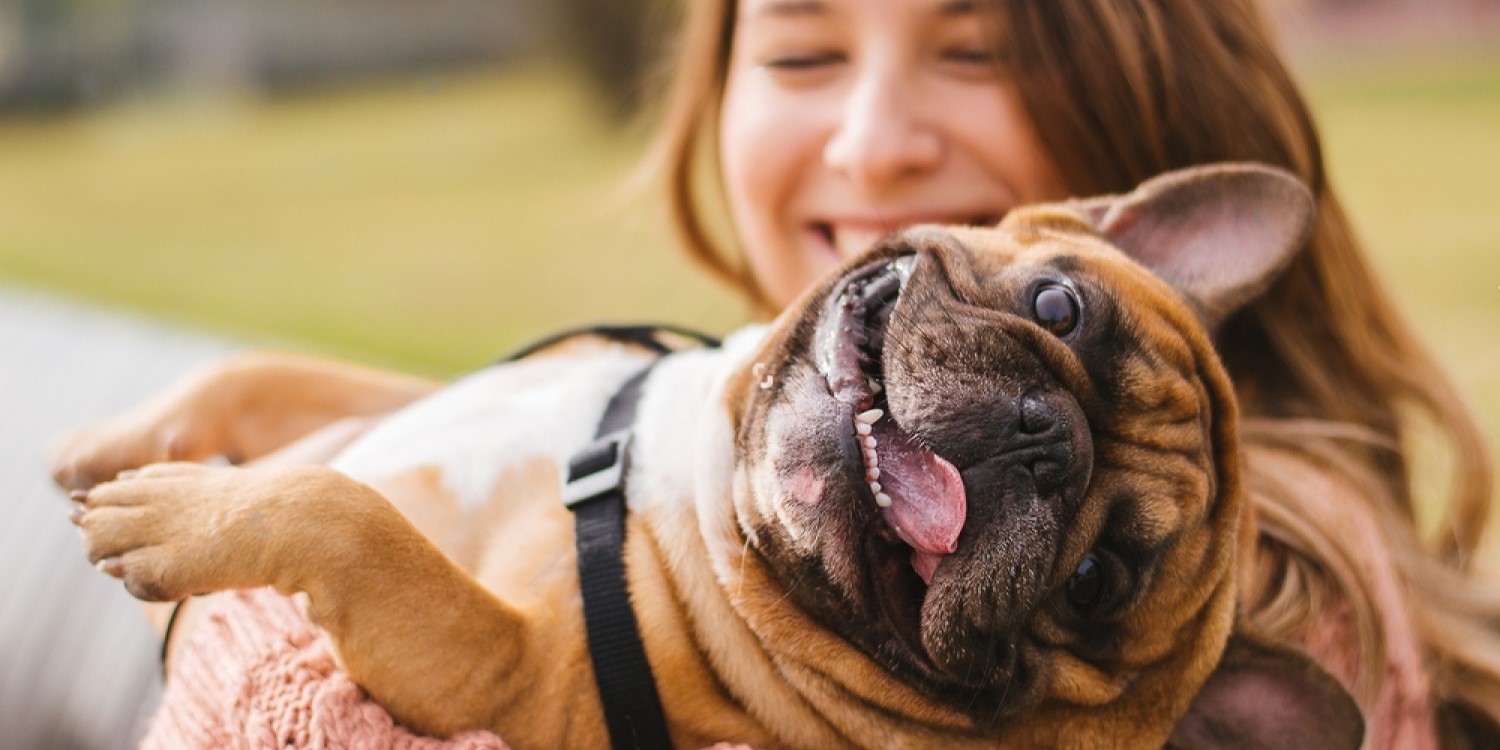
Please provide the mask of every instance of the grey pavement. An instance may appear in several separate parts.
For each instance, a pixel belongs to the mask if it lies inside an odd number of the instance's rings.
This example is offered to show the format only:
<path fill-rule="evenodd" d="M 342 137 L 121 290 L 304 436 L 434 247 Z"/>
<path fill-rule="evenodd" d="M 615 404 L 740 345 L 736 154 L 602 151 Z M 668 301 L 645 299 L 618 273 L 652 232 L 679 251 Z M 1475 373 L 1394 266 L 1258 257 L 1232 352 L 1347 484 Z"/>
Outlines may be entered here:
<path fill-rule="evenodd" d="M 102 419 L 137 403 L 193 366 L 233 351 L 234 344 L 135 316 L 99 309 L 0 283 L 0 733 L 4 748 L 114 748 L 134 746 L 160 696 L 158 645 L 137 604 L 118 583 L 95 571 L 83 556 L 79 535 L 66 519 L 69 503 L 46 476 L 45 447 L 62 431 Z"/>

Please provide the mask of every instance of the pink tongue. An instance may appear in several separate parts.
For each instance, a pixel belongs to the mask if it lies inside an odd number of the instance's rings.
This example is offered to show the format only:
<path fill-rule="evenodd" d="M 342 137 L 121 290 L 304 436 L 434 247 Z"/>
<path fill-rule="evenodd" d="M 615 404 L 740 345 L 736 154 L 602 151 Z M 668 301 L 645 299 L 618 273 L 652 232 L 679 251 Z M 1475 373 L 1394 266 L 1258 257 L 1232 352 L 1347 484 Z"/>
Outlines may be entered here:
<path fill-rule="evenodd" d="M 892 498 L 891 506 L 883 510 L 884 517 L 899 537 L 914 548 L 912 563 L 919 575 L 928 583 L 943 556 L 956 551 L 958 538 L 966 517 L 966 496 L 959 473 L 953 465 L 913 440 L 886 418 L 875 425 L 872 433 L 876 439 L 881 489 Z"/>

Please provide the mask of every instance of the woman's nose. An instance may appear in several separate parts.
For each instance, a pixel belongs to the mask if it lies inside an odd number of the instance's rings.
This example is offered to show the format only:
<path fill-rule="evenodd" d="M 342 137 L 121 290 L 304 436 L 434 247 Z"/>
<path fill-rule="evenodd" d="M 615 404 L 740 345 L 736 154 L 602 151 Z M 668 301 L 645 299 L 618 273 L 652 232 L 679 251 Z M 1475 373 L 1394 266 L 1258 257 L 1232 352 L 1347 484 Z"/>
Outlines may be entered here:
<path fill-rule="evenodd" d="M 825 146 L 823 156 L 826 166 L 853 182 L 862 191 L 876 195 L 888 190 L 907 178 L 933 169 L 940 162 L 942 146 L 940 134 L 932 125 L 932 113 L 925 112 L 919 97 L 912 96 L 912 86 L 893 73 L 870 71 L 856 80 L 848 92 L 841 114 L 841 119 Z"/>

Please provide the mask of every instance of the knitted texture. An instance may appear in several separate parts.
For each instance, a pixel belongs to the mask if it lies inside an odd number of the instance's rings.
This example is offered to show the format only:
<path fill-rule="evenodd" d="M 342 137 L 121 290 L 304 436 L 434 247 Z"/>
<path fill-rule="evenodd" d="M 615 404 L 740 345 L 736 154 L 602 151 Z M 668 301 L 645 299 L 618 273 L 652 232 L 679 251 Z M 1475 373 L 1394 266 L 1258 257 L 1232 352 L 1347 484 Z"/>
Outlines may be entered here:
<path fill-rule="evenodd" d="M 219 750 L 229 748 L 252 750 L 395 748 L 401 750 L 509 750 L 506 744 L 494 733 L 473 730 L 443 741 L 415 735 L 398 725 L 387 712 L 363 693 L 335 664 L 328 639 L 302 616 L 294 601 L 267 589 L 231 593 L 194 602 L 194 606 L 211 608 L 202 622 L 176 647 L 161 706 L 141 746 L 144 750 Z M 720 743 L 707 750 L 752 750 L 744 745 Z"/>
<path fill-rule="evenodd" d="M 340 750 L 344 748 L 398 748 L 404 750 L 509 750 L 503 740 L 489 732 L 466 732 L 445 741 L 414 735 L 394 722 L 389 713 L 369 699 L 335 664 L 328 639 L 302 616 L 292 600 L 265 589 L 215 597 L 220 601 L 177 650 L 165 687 L 162 704 L 141 747 L 153 750 L 174 750 L 219 748 Z"/>

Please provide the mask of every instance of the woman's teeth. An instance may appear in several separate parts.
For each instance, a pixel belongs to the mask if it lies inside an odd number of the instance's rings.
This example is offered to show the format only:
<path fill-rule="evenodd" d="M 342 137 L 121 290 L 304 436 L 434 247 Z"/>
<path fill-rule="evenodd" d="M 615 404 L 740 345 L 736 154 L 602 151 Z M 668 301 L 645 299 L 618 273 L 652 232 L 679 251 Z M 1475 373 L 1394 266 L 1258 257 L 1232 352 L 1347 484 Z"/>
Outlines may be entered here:
<path fill-rule="evenodd" d="M 865 252 L 890 231 L 886 229 L 860 229 L 849 227 L 840 227 L 834 226 L 831 231 L 832 244 L 840 257 L 850 258 Z"/>
<path fill-rule="evenodd" d="M 927 220 L 912 220 L 884 225 L 819 223 L 813 226 L 816 231 L 834 250 L 839 257 L 847 259 L 861 254 L 868 250 L 886 235 L 917 223 L 951 224 L 986 227 L 995 225 L 999 220 L 999 214 L 977 214 L 967 219 L 934 217 Z"/>

